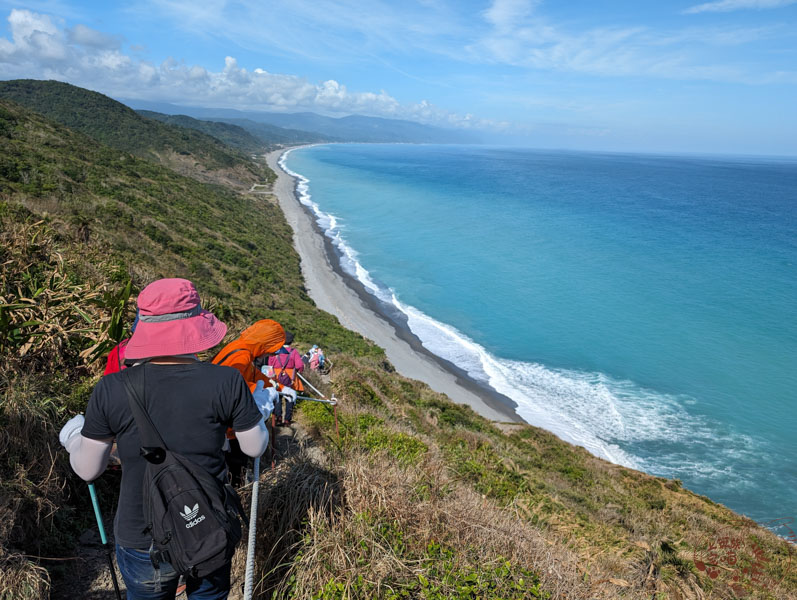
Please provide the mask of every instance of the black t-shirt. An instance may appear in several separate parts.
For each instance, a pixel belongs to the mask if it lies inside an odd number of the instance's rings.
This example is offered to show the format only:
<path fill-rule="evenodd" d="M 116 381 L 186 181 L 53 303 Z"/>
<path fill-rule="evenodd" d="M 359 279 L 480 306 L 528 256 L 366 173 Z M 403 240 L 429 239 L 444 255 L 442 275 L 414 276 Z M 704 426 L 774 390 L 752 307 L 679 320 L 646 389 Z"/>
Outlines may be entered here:
<path fill-rule="evenodd" d="M 149 415 L 168 448 L 185 456 L 218 478 L 224 473 L 225 463 L 222 449 L 227 426 L 241 432 L 256 426 L 262 417 L 242 376 L 236 369 L 200 362 L 186 364 L 167 365 L 146 363 L 133 368 L 145 370 L 145 393 L 143 399 Z M 123 373 L 113 373 L 102 378 L 94 389 L 88 404 L 82 435 L 94 439 L 116 438 L 122 469 L 122 480 L 114 527 L 116 542 L 122 546 L 142 549 L 150 547 L 151 537 L 143 533 L 144 528 L 142 487 L 146 460 L 139 454 L 141 443 L 121 377 Z"/>

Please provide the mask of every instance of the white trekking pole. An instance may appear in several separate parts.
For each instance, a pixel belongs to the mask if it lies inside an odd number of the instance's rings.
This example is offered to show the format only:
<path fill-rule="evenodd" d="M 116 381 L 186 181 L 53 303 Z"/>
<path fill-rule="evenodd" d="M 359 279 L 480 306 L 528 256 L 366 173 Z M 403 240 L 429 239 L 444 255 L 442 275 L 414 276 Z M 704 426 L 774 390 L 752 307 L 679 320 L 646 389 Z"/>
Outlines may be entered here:
<path fill-rule="evenodd" d="M 321 398 L 326 399 L 326 396 L 319 390 L 308 381 L 301 373 L 297 373 L 298 377 L 302 380 L 301 381 L 307 385 L 321 397 Z M 334 393 L 333 395 L 333 401 L 334 399 Z"/>
<path fill-rule="evenodd" d="M 297 373 L 298 377 L 321 397 L 323 400 L 315 399 L 303 396 L 299 396 L 300 399 L 311 400 L 324 403 L 332 406 L 334 418 L 336 434 L 339 442 L 340 438 L 338 423 L 337 410 L 338 401 L 333 392 L 330 400 L 319 390 L 314 386 L 304 377 L 299 373 Z"/>
<path fill-rule="evenodd" d="M 245 575 L 244 600 L 251 600 L 253 591 L 254 570 L 254 566 L 256 539 L 256 528 L 258 505 L 260 476 L 259 478 L 260 462 L 260 457 L 254 458 L 254 479 L 250 512 L 249 533 Z"/>
<path fill-rule="evenodd" d="M 256 541 L 256 531 L 258 508 L 260 476 L 260 456 L 254 457 L 253 473 L 254 477 L 250 507 L 249 534 L 248 539 L 244 589 L 244 600 L 251 600 L 253 592 L 254 576 L 254 568 Z M 264 387 L 262 381 L 257 384 L 256 389 L 254 394 L 257 402 Z M 258 408 L 265 413 L 265 409 L 258 404 Z M 272 403 L 269 412 L 273 412 L 273 401 Z M 268 414 L 264 414 L 264 418 L 267 418 Z"/>

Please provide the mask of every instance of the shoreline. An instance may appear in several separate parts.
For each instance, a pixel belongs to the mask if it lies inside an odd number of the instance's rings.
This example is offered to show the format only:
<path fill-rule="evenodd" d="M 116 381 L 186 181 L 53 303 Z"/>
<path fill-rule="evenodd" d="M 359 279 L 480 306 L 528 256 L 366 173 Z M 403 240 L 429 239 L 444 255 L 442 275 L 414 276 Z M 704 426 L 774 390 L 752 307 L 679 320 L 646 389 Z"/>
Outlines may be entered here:
<path fill-rule="evenodd" d="M 266 155 L 267 163 L 278 176 L 272 190 L 294 234 L 294 246 L 300 256 L 302 273 L 309 295 L 318 307 L 336 316 L 342 325 L 359 333 L 384 349 L 387 357 L 399 373 L 409 378 L 422 381 L 436 391 L 447 395 L 453 402 L 470 406 L 476 412 L 493 421 L 522 423 L 526 422 L 515 412 L 516 403 L 483 383 L 475 380 L 459 367 L 427 350 L 406 324 L 406 319 L 399 311 L 393 310 L 367 291 L 361 283 L 343 270 L 338 252 L 318 225 L 312 212 L 300 202 L 296 192 L 296 180 L 278 165 L 281 157 L 290 147 L 270 152 Z"/>

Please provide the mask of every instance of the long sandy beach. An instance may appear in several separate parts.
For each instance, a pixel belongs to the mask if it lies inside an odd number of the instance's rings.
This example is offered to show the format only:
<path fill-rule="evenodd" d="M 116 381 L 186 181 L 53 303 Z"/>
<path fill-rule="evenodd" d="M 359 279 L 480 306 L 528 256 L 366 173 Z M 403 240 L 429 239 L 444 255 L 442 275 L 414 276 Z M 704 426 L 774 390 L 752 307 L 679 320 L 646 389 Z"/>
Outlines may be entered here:
<path fill-rule="evenodd" d="M 279 166 L 279 158 L 285 150 L 278 150 L 267 154 L 267 163 L 278 174 L 273 190 L 288 222 L 294 231 L 294 244 L 301 258 L 301 267 L 309 295 L 320 308 L 336 316 L 344 326 L 358 332 L 385 349 L 388 359 L 402 375 L 425 382 L 434 390 L 445 394 L 455 402 L 466 404 L 485 417 L 497 421 L 523 421 L 513 410 L 515 403 L 468 378 L 465 373 L 427 351 L 409 330 L 380 313 L 377 300 L 365 292 L 357 281 L 343 272 L 331 245 L 318 227 L 309 211 L 299 202 L 295 192 L 296 181 Z"/>

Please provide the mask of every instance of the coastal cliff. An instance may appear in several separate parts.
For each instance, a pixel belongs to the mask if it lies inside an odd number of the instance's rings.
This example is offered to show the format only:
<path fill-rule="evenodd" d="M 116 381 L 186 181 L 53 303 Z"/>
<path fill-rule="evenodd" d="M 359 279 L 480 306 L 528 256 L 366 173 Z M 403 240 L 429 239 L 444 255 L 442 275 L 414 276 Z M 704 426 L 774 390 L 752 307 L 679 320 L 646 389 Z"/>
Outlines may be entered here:
<path fill-rule="evenodd" d="M 273 471 L 264 472 L 258 544 L 259 593 L 263 597 L 324 598 L 674 598 L 797 598 L 797 576 L 791 566 L 791 546 L 767 530 L 673 481 L 614 465 L 531 425 L 491 421 L 420 382 L 398 374 L 383 350 L 317 307 L 308 295 L 291 229 L 277 203 L 267 194 L 247 194 L 248 184 L 273 179 L 262 160 L 240 164 L 244 186 L 214 175 L 220 155 L 196 152 L 192 169 L 176 169 L 150 148 L 169 148 L 157 134 L 142 147 L 124 149 L 122 140 L 97 139 L 12 102 L 0 101 L 0 218 L 3 239 L 2 306 L 0 326 L 2 406 L 0 410 L 0 542 L 1 598 L 91 597 L 107 590 L 102 561 L 73 560 L 91 540 L 92 520 L 85 487 L 72 473 L 57 440 L 58 429 L 71 414 L 83 411 L 105 354 L 132 320 L 134 293 L 153 279 L 172 275 L 192 279 L 203 296 L 203 303 L 229 324 L 232 337 L 255 319 L 273 317 L 295 332 L 299 347 L 320 343 L 336 363 L 328 378 L 311 380 L 325 393 L 341 400 L 337 416 L 318 404 L 300 404 L 297 428 L 278 431 L 280 454 Z M 109 523 L 119 475 L 111 471 L 97 482 Z M 242 579 L 241 556 L 236 558 L 236 594 Z M 118 103 L 95 106 L 98 117 Z M 737 550 L 732 564 L 726 550 Z"/>

